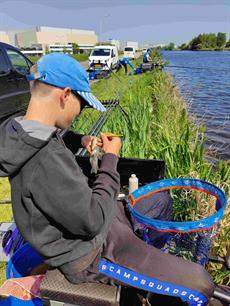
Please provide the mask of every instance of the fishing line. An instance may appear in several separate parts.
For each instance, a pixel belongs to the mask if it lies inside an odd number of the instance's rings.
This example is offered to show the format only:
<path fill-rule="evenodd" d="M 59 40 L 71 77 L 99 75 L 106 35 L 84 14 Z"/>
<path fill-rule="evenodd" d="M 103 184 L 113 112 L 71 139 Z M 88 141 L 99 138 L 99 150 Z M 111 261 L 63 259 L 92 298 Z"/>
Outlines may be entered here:
<path fill-rule="evenodd" d="M 88 133 L 88 134 L 93 136 L 97 136 L 105 123 L 108 119 L 112 113 L 112 112 L 116 106 L 118 106 L 122 114 L 126 119 L 128 115 L 120 105 L 119 102 L 119 100 L 126 90 L 128 88 L 124 86 L 122 81 L 116 73 L 114 73 L 112 69 L 106 64 L 110 72 L 114 75 L 115 75 L 117 80 L 122 84 L 122 86 L 124 87 L 117 91 L 115 98 L 111 101 L 108 106 L 106 112 L 101 114 L 98 119 L 93 125 Z M 80 148 L 75 155 L 82 156 L 86 155 L 87 154 L 87 150 L 83 148 Z M 130 80 L 130 86 L 132 86 L 132 82 Z"/>
<path fill-rule="evenodd" d="M 202 70 L 209 70 L 221 72 L 228 72 L 229 74 L 230 70 L 226 69 L 222 69 L 207 67 L 196 67 L 184 66 L 170 65 L 166 65 L 163 67 L 172 68 L 178 68 L 187 69 Z"/>
<path fill-rule="evenodd" d="M 104 124 L 110 116 L 115 106 L 119 104 L 118 103 L 116 99 L 113 99 L 109 105 L 106 112 L 101 114 L 99 118 L 94 124 L 91 128 L 91 129 L 88 133 L 88 134 L 93 136 L 97 136 L 101 129 Z M 83 148 L 80 148 L 76 154 L 76 155 L 80 156 L 84 156 L 87 154 L 87 150 Z"/>

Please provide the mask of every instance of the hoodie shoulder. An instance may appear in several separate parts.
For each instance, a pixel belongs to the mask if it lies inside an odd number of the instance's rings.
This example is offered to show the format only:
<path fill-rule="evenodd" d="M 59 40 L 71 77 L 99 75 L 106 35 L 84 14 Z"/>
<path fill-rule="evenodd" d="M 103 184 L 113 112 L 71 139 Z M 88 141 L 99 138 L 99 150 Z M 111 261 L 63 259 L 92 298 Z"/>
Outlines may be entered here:
<path fill-rule="evenodd" d="M 30 136 L 14 118 L 10 118 L 2 123 L 0 127 L 0 176 L 9 176 L 13 174 L 21 168 L 25 163 L 48 143 L 48 140 L 44 140 L 35 138 Z"/>

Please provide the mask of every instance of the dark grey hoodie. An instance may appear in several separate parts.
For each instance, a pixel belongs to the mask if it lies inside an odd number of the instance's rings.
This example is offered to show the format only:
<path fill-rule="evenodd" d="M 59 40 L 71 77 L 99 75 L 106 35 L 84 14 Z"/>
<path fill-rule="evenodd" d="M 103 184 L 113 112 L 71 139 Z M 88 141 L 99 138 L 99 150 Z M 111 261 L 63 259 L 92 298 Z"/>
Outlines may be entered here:
<path fill-rule="evenodd" d="M 87 179 L 83 174 L 71 151 L 67 149 L 57 135 L 56 129 L 34 121 L 24 120 L 19 117 L 4 122 L 0 128 L 0 176 L 8 176 L 11 184 L 11 193 L 14 218 L 18 228 L 25 240 L 31 244 L 43 257 L 50 266 L 57 267 L 86 255 L 99 248 L 105 239 L 108 228 L 115 213 L 116 200 L 119 189 L 119 175 L 116 169 L 118 158 L 112 154 L 104 154 L 97 178 L 92 189 L 88 187 Z"/>

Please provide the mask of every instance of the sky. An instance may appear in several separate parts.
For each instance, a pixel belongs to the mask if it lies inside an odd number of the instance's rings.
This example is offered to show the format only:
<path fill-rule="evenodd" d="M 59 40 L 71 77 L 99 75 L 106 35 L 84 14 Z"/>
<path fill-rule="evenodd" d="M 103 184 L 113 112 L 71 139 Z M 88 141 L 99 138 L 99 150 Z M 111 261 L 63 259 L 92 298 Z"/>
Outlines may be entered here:
<path fill-rule="evenodd" d="M 22 0 L 18 0 L 10 1 L 0 0 L 0 31 L 24 29 L 39 26 L 59 27 L 77 29 L 94 30 L 99 37 L 100 41 L 110 39 L 117 39 L 127 41 L 135 41 L 158 44 L 167 44 L 171 42 L 178 44 L 190 41 L 192 38 L 200 33 L 223 32 L 227 33 L 227 37 L 230 38 L 230 0 Z"/>

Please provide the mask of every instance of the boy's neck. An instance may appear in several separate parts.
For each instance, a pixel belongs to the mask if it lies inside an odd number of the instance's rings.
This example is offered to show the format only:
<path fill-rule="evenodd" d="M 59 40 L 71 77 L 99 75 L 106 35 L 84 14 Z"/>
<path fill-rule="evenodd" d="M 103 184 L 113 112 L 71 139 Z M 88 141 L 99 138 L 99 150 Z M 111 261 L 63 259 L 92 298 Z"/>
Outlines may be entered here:
<path fill-rule="evenodd" d="M 54 114 L 51 109 L 49 112 L 49 106 L 48 104 L 34 101 L 30 101 L 27 111 L 24 117 L 25 120 L 30 120 L 39 122 L 42 124 L 47 125 L 52 127 L 56 127 L 55 126 L 56 121 L 54 117 Z M 44 106 L 46 107 L 44 110 Z"/>

